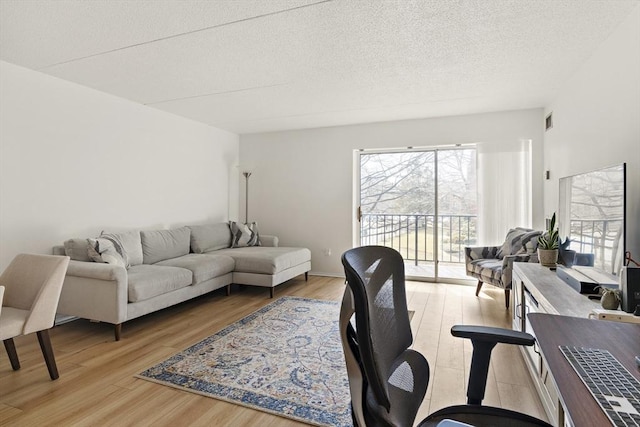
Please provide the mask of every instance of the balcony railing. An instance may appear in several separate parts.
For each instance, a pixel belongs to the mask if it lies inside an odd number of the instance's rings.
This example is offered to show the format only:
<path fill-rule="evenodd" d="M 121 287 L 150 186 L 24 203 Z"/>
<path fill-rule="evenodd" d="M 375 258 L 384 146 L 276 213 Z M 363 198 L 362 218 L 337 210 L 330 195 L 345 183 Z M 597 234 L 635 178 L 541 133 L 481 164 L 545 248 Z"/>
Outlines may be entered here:
<path fill-rule="evenodd" d="M 399 251 L 406 261 L 414 261 L 416 266 L 420 261 L 435 262 L 435 251 L 437 246 L 438 260 L 453 263 L 464 263 L 464 246 L 476 244 L 477 217 L 473 215 L 438 215 L 436 225 L 436 216 L 419 214 L 404 215 L 398 214 L 363 214 L 361 218 L 361 245 L 380 245 L 390 247 Z M 437 233 L 437 244 L 434 248 L 434 238 Z M 434 227 L 438 227 L 436 234 Z"/>

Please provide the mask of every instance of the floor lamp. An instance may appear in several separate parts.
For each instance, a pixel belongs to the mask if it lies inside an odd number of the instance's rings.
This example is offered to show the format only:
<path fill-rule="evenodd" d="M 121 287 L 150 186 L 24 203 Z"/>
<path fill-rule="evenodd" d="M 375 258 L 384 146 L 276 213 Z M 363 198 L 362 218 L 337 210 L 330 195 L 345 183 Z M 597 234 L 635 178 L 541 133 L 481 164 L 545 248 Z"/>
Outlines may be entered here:
<path fill-rule="evenodd" d="M 243 174 L 245 178 L 245 224 L 248 223 L 248 214 L 249 184 L 249 177 L 251 176 L 251 172 L 245 171 Z"/>

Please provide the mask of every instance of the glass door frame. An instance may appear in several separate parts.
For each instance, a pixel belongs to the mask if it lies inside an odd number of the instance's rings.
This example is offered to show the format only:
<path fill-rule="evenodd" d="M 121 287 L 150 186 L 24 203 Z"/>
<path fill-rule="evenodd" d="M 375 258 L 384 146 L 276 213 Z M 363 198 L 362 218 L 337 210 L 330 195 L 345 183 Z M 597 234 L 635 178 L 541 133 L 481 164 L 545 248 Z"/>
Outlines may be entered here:
<path fill-rule="evenodd" d="M 353 167 L 353 212 L 355 212 L 352 225 L 353 245 L 355 247 L 361 246 L 361 172 L 361 158 L 363 154 L 379 154 L 396 153 L 419 152 L 434 152 L 434 158 L 434 229 L 433 234 L 434 272 L 434 276 L 405 276 L 409 280 L 429 282 L 439 282 L 440 278 L 439 273 L 439 264 L 440 260 L 438 243 L 440 230 L 438 225 L 439 201 L 438 169 L 439 157 L 439 151 L 460 150 L 473 148 L 477 150 L 476 144 L 457 144 L 449 146 L 415 147 L 406 147 L 386 149 L 362 149 L 354 150 Z M 468 285 L 476 283 L 475 279 L 444 278 L 447 283 L 462 284 Z M 476 183 L 476 194 L 477 192 L 477 181 Z"/>

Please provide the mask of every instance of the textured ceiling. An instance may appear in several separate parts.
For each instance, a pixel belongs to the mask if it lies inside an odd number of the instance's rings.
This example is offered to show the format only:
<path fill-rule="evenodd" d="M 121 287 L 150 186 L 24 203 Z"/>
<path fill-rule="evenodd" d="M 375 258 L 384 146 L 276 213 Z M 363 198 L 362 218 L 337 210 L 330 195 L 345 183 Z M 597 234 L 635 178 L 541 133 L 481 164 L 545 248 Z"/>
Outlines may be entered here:
<path fill-rule="evenodd" d="M 246 133 L 541 107 L 551 101 L 557 90 L 639 4 L 638 0 L 457 0 L 327 0 L 220 0 L 214 1 L 178 0 L 121 1 L 115 0 L 0 0 L 0 59 L 241 134 Z"/>

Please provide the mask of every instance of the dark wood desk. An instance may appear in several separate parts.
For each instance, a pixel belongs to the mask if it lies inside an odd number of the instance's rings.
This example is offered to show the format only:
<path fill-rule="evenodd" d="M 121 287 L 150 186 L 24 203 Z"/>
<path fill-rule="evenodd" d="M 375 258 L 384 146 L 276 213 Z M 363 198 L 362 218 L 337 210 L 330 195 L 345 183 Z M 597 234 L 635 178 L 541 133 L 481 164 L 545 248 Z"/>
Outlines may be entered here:
<path fill-rule="evenodd" d="M 618 359 L 634 376 L 640 380 L 640 371 L 635 363 L 635 356 L 640 354 L 640 324 L 631 324 L 537 313 L 528 316 L 536 336 L 539 347 L 555 380 L 564 413 L 576 427 L 587 426 L 604 426 L 612 424 L 559 349 L 558 345 L 566 345 L 605 349 Z M 559 424 L 563 422 L 559 417 Z"/>

